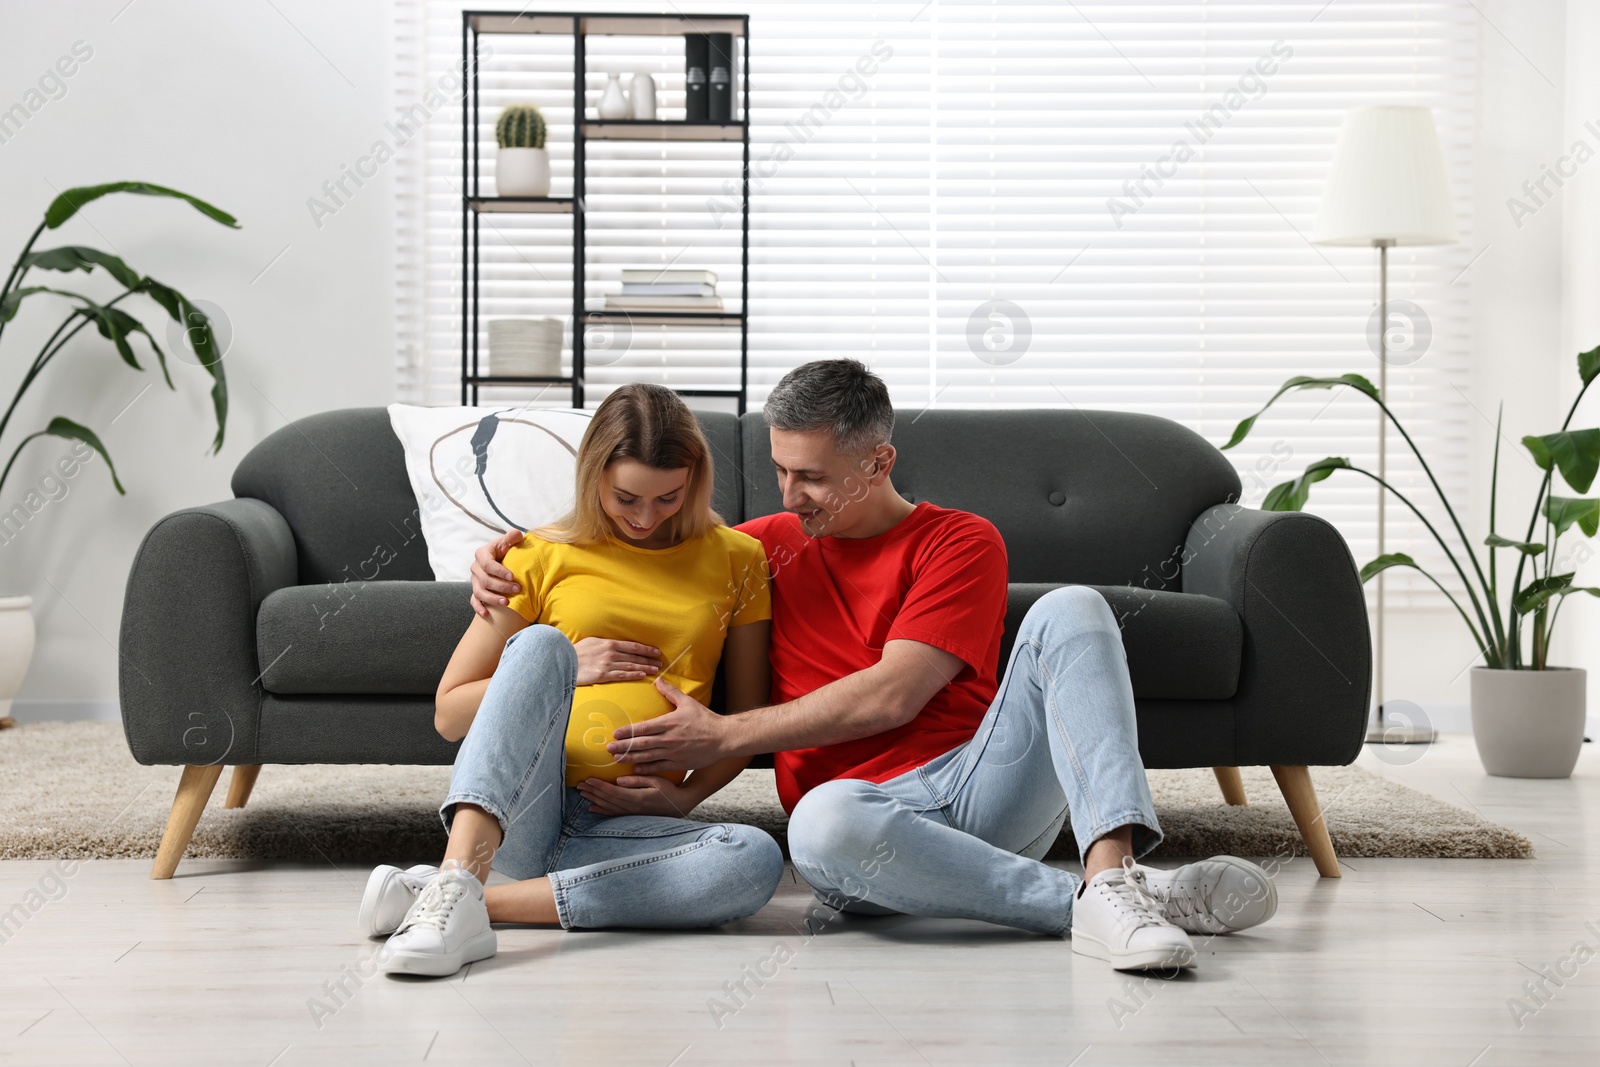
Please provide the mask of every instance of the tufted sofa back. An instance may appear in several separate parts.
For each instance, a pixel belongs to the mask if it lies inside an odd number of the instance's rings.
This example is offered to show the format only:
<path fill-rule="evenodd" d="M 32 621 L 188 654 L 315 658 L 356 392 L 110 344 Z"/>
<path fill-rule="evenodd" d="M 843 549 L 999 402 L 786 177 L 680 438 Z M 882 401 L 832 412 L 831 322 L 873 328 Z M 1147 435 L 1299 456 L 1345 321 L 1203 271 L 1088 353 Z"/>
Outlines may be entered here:
<path fill-rule="evenodd" d="M 1177 589 L 1177 555 L 1193 519 L 1209 506 L 1238 498 L 1240 482 L 1230 463 L 1211 444 L 1175 422 L 1148 415 L 1056 409 L 938 410 L 901 418 L 895 430 L 895 486 L 911 499 L 975 512 L 993 521 L 1008 545 L 1012 581 L 1125 585 Z M 341 409 L 302 418 L 268 436 L 243 458 L 232 477 L 234 495 L 262 499 L 283 514 L 295 536 L 301 585 L 364 577 L 420 581 L 432 578 L 401 448 L 383 407 Z M 730 523 L 782 510 L 762 415 L 700 412 L 716 463 L 715 507 Z"/>
<path fill-rule="evenodd" d="M 1052 409 L 942 410 L 898 417 L 892 441 L 898 451 L 892 482 L 913 502 L 927 501 L 980 514 L 995 524 L 1007 544 L 1011 581 L 1137 586 L 1178 590 L 1178 558 L 1192 522 L 1207 507 L 1239 499 L 1240 481 L 1234 468 L 1216 447 L 1182 425 L 1154 416 L 1122 412 Z M 772 471 L 768 432 L 759 413 L 742 416 L 745 517 L 774 513 L 783 507 Z"/>

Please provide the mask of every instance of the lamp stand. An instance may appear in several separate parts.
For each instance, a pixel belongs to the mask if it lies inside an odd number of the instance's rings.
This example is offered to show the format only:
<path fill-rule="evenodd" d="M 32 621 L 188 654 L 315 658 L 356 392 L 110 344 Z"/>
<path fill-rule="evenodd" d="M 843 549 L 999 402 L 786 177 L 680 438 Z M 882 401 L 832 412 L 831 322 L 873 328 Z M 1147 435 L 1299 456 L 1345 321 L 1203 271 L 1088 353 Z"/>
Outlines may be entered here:
<path fill-rule="evenodd" d="M 1378 442 L 1377 554 L 1381 558 L 1385 553 L 1387 463 L 1387 323 L 1387 251 L 1394 241 L 1380 239 L 1373 242 L 1379 252 L 1379 377 L 1378 390 L 1380 402 Z M 1374 643 L 1376 720 L 1365 737 L 1368 743 L 1400 744 L 1431 743 L 1437 739 L 1437 730 L 1411 723 L 1390 725 L 1385 722 L 1384 701 L 1384 628 L 1385 616 L 1384 587 L 1385 571 L 1376 575 L 1376 609 Z"/>

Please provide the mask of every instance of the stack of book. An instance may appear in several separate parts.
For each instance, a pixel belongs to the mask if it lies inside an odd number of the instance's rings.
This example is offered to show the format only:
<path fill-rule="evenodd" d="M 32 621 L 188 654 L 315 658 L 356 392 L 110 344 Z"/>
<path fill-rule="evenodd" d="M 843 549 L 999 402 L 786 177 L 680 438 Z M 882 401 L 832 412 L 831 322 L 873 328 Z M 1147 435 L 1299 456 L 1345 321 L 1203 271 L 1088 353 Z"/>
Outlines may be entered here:
<path fill-rule="evenodd" d="M 622 271 L 622 291 L 620 295 L 606 296 L 605 310 L 634 312 L 639 311 L 681 311 L 688 312 L 723 311 L 723 304 L 715 289 L 717 278 L 712 271 L 693 269 L 633 269 Z"/>

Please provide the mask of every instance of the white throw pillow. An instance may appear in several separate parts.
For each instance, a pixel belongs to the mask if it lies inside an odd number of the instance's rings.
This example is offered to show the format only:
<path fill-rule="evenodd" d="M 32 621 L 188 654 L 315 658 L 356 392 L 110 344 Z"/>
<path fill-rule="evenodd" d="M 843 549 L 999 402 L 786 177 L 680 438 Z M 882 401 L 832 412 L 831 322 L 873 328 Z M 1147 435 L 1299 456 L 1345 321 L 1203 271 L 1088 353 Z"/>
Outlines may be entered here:
<path fill-rule="evenodd" d="M 475 548 L 513 527 L 526 530 L 563 516 L 573 505 L 577 449 L 594 413 L 588 410 L 466 407 L 419 407 L 392 403 L 388 408 L 393 428 L 403 446 L 408 477 L 418 503 L 422 530 L 436 580 L 468 581 Z"/>

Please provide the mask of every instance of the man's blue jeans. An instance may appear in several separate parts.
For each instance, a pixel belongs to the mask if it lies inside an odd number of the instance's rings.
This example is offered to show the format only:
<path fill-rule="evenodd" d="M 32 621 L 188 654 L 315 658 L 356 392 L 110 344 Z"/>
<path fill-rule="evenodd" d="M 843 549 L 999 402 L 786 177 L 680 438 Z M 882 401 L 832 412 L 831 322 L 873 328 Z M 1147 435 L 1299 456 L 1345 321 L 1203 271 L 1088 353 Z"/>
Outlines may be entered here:
<path fill-rule="evenodd" d="M 1143 856 L 1162 839 L 1137 746 L 1133 695 L 1118 624 L 1105 600 L 1091 588 L 1079 586 L 1052 590 L 1035 603 L 1023 620 L 998 694 L 973 738 L 924 765 L 880 784 L 852 779 L 831 780 L 807 792 L 793 810 L 788 832 L 792 862 L 823 903 L 852 912 L 974 918 L 1038 932 L 1068 933 L 1078 877 L 1041 862 L 1069 814 L 1080 853 L 1111 830 L 1132 825 L 1135 856 Z"/>
<path fill-rule="evenodd" d="M 571 642 L 554 627 L 536 624 L 511 635 L 456 759 L 449 793 L 440 810 L 447 831 L 458 803 L 475 804 L 496 817 L 505 835 L 492 867 L 517 880 L 549 876 L 562 928 L 638 927 L 685 928 L 717 925 L 751 915 L 769 901 L 783 873 L 782 851 L 770 835 L 756 827 L 655 816 L 605 816 L 590 812 L 588 801 L 574 788 L 565 786 L 565 735 L 577 677 L 577 655 Z"/>

